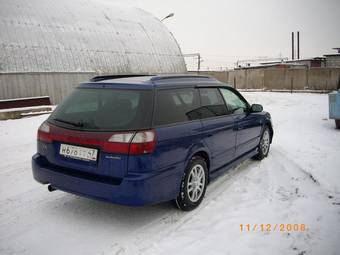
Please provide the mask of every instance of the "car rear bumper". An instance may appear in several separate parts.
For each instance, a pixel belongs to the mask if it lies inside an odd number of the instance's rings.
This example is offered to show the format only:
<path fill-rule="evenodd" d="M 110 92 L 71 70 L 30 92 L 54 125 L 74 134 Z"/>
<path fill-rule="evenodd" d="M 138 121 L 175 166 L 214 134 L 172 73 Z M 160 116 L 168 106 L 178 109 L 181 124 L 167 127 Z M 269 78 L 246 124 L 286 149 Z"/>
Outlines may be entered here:
<path fill-rule="evenodd" d="M 168 171 L 156 174 L 152 173 L 130 175 L 120 179 L 116 179 L 101 177 L 96 177 L 84 175 L 63 169 L 56 168 L 46 163 L 44 157 L 37 153 L 32 158 L 32 169 L 34 179 L 40 183 L 45 184 L 51 184 L 54 188 L 71 193 L 99 200 L 120 204 L 134 206 L 138 206 L 157 203 L 174 199 L 178 194 L 181 175 Z"/>

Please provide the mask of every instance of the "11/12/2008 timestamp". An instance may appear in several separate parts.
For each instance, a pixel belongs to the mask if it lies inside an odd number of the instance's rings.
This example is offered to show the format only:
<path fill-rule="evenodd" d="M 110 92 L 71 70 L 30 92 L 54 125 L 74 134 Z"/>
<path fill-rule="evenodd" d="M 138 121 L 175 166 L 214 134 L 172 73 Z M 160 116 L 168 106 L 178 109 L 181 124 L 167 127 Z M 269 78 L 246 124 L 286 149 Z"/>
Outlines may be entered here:
<path fill-rule="evenodd" d="M 307 228 L 305 224 L 241 224 L 239 225 L 240 229 L 240 232 L 276 232 L 274 231 L 283 232 L 303 232 L 307 230 Z"/>

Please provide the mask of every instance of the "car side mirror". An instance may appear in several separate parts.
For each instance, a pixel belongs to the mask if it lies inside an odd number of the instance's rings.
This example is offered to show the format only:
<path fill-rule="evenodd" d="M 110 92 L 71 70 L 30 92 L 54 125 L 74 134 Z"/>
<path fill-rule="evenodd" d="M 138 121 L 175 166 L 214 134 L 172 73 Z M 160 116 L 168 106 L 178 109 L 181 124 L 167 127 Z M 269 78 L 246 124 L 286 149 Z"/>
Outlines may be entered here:
<path fill-rule="evenodd" d="M 250 112 L 262 112 L 263 110 L 263 106 L 259 104 L 252 104 L 250 108 Z"/>

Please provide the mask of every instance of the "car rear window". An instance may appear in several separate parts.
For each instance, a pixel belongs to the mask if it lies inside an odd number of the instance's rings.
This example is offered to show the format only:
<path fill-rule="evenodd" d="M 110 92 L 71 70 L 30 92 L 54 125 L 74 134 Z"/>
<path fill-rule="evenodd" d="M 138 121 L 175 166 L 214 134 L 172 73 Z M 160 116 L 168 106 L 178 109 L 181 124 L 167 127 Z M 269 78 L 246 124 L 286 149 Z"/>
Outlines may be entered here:
<path fill-rule="evenodd" d="M 107 89 L 77 88 L 60 104 L 52 114 L 48 120 L 52 123 L 70 128 L 83 130 L 110 131 L 137 130 L 150 128 L 151 124 L 153 103 L 152 102 L 153 98 L 151 90 L 133 90 Z"/>

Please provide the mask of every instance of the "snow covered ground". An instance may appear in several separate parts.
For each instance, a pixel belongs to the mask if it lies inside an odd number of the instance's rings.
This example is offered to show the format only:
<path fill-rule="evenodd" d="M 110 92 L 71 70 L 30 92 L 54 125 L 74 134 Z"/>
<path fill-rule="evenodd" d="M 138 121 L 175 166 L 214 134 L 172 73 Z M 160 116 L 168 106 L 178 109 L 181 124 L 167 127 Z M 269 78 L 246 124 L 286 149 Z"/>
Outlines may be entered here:
<path fill-rule="evenodd" d="M 249 160 L 231 170 L 209 185 L 204 201 L 198 209 L 188 213 L 181 212 L 173 208 L 171 202 L 152 206 L 133 208 L 104 203 L 57 191 L 49 193 L 46 187 L 35 182 L 31 176 L 30 158 L 35 151 L 35 140 L 37 128 L 47 115 L 16 120 L 0 121 L 0 254 L 174 254 L 340 254 L 340 131 L 335 129 L 334 121 L 328 119 L 327 95 L 311 94 L 296 94 L 259 92 L 243 93 L 250 102 L 263 104 L 265 109 L 271 112 L 275 127 L 275 134 L 269 157 L 261 162 Z M 254 231 L 240 231 L 240 224 L 273 224 L 290 224 L 306 224 L 306 231 L 263 231 L 259 228 Z"/>

